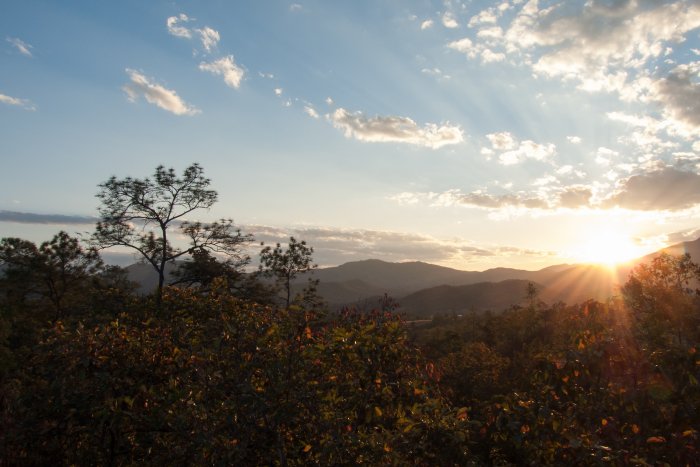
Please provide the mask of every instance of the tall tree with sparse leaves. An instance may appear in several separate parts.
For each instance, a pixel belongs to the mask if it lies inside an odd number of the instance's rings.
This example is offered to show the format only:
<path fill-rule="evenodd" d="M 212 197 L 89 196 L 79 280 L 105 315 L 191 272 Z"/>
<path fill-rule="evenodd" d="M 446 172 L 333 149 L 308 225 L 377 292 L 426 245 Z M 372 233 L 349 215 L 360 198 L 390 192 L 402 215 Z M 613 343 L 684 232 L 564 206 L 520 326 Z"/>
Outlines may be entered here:
<path fill-rule="evenodd" d="M 298 241 L 291 236 L 285 251 L 279 242 L 274 248 L 268 246 L 263 248 L 260 253 L 260 272 L 263 276 L 274 278 L 284 297 L 285 308 L 289 308 L 292 301 L 292 285 L 294 280 L 298 275 L 313 271 L 318 266 L 313 263 L 313 248 L 308 246 L 305 241 Z M 311 294 L 315 293 L 316 282 L 309 279 L 309 283 L 305 292 Z"/>
<path fill-rule="evenodd" d="M 167 169 L 162 165 L 157 167 L 152 178 L 141 179 L 128 177 L 118 180 L 114 175 L 107 181 L 99 185 L 100 190 L 97 196 L 102 203 L 99 208 L 100 220 L 97 224 L 93 240 L 101 249 L 120 245 L 134 250 L 158 273 L 158 283 L 156 299 L 160 302 L 165 281 L 166 264 L 182 257 L 204 250 L 214 253 L 220 253 L 238 258 L 245 258 L 241 251 L 241 245 L 252 240 L 252 236 L 243 234 L 235 228 L 231 219 L 222 219 L 214 223 L 189 222 L 184 219 L 195 211 L 210 208 L 218 199 L 217 192 L 209 188 L 211 181 L 204 176 L 203 168 L 195 162 L 185 169 L 180 178 L 172 168 Z M 188 240 L 187 247 L 174 246 L 168 234 L 176 227 Z"/>

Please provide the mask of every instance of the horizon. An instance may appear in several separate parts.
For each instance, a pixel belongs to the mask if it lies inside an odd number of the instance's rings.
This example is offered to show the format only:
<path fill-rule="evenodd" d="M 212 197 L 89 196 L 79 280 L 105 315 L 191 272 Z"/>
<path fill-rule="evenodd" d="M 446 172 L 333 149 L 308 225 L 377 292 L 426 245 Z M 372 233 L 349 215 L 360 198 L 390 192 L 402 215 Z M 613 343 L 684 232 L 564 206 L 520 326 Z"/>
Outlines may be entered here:
<path fill-rule="evenodd" d="M 534 271 L 553 265 L 632 259 L 700 236 L 700 8 L 691 0 L 610 2 L 604 1 L 369 1 L 330 4 L 320 1 L 275 1 L 264 4 L 201 4 L 183 1 L 123 2 L 117 5 L 10 0 L 0 21 L 0 136 L 4 166 L 0 179 L 0 237 L 21 237 L 40 244 L 62 229 L 76 235 L 94 229 L 98 185 L 112 176 L 146 178 L 160 163 L 179 172 L 198 161 L 220 197 L 211 210 L 196 213 L 198 221 L 228 218 L 266 244 L 283 243 L 291 235 L 315 248 L 314 261 L 325 267 L 366 259 L 400 262 L 420 261 L 470 272 L 504 267 Z"/>

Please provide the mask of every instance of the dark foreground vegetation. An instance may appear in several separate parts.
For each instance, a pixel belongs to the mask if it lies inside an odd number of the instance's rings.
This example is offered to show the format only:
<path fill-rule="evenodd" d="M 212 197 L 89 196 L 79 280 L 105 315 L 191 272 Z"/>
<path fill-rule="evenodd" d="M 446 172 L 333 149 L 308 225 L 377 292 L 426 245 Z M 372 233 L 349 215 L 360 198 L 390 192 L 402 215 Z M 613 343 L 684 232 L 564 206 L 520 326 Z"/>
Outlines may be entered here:
<path fill-rule="evenodd" d="M 113 215 L 104 217 L 92 244 L 86 246 L 63 232 L 40 246 L 17 238 L 1 239 L 0 255 L 0 465 L 697 465 L 700 457 L 700 318 L 699 267 L 687 257 L 660 256 L 634 270 L 617 299 L 574 305 L 541 303 L 534 288 L 527 289 L 528 305 L 494 313 L 434 318 L 430 323 L 414 326 L 395 314 L 388 298 L 372 312 L 327 312 L 315 293 L 312 281 L 303 293 L 291 294 L 290 283 L 298 273 L 312 269 L 310 247 L 293 239 L 285 246 L 263 248 L 259 274 L 242 274 L 247 260 L 236 247 L 251 238 L 232 229 L 232 223 L 184 224 L 196 246 L 175 250 L 164 237 L 136 237 Z M 161 283 L 153 296 L 138 296 L 121 269 L 103 266 L 97 253 L 99 235 L 113 244 L 136 244 L 156 270 L 162 271 L 164 257 L 183 254 L 191 259 L 173 288 Z M 126 196 L 145 205 L 167 198 L 166 190 Z M 186 179 L 161 170 L 162 182 L 175 186 Z M 127 181 L 112 180 L 101 187 L 129 188 Z M 140 188 L 159 187 L 147 179 L 137 181 Z M 226 256 L 217 256 L 212 245 L 224 248 Z M 216 196 L 207 190 L 208 203 Z"/>

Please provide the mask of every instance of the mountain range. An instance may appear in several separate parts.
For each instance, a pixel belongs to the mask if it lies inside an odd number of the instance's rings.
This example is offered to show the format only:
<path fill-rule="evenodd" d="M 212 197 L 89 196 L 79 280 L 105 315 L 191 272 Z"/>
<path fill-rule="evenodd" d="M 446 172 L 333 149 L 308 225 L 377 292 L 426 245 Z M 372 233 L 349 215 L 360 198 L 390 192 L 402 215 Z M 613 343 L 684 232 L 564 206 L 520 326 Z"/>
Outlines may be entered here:
<path fill-rule="evenodd" d="M 316 269 L 311 277 L 319 280 L 318 291 L 333 310 L 349 304 L 374 303 L 386 294 L 399 302 L 399 310 L 415 317 L 428 317 L 438 313 L 456 313 L 487 310 L 500 311 L 513 305 L 522 304 L 526 299 L 527 287 L 530 282 L 537 288 L 539 299 L 549 303 L 561 301 L 570 304 L 579 303 L 589 299 L 604 301 L 619 293 L 619 288 L 626 280 L 633 267 L 649 260 L 663 252 L 675 255 L 689 253 L 696 262 L 700 261 L 700 238 L 693 241 L 676 244 L 613 269 L 602 266 L 582 264 L 564 264 L 551 266 L 535 271 L 506 268 L 496 268 L 483 271 L 464 271 L 422 262 L 393 263 L 374 259 L 351 262 L 333 267 Z M 130 278 L 139 283 L 143 291 L 152 290 L 156 285 L 156 276 L 151 267 L 142 263 L 126 267 Z M 298 291 L 305 285 L 307 277 L 299 277 L 294 286 Z"/>

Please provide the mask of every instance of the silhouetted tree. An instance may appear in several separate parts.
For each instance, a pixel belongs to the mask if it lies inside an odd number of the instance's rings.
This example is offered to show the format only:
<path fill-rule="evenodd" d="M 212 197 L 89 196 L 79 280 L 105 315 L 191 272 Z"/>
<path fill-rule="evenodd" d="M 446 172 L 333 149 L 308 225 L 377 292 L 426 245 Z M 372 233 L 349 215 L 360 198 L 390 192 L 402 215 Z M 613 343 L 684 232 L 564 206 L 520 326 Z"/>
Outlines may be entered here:
<path fill-rule="evenodd" d="M 289 308 L 292 301 L 292 297 L 291 293 L 293 280 L 299 275 L 312 271 L 318 266 L 313 263 L 313 248 L 308 246 L 305 241 L 298 241 L 291 236 L 285 251 L 279 242 L 275 248 L 268 246 L 262 249 L 260 253 L 260 273 L 266 277 L 274 278 L 284 297 L 285 308 Z M 309 297 L 315 296 L 315 289 L 317 282 L 310 279 L 304 294 Z"/>
<path fill-rule="evenodd" d="M 214 223 L 188 222 L 182 219 L 196 210 L 210 208 L 218 199 L 217 191 L 209 189 L 210 179 L 206 178 L 200 165 L 195 163 L 184 170 L 181 178 L 172 170 L 158 165 L 152 178 L 139 179 L 128 177 L 120 180 L 113 176 L 106 182 L 99 185 L 100 190 L 97 196 L 102 204 L 99 209 L 101 219 L 97 224 L 93 240 L 100 247 L 124 246 L 137 251 L 145 262 L 149 263 L 158 274 L 157 301 L 161 300 L 165 277 L 166 264 L 186 255 L 205 250 L 214 253 L 222 253 L 235 258 L 245 258 L 240 251 L 241 245 L 252 240 L 251 235 L 245 235 L 235 228 L 231 219 L 222 219 Z M 187 247 L 182 248 L 174 246 L 169 237 L 170 228 L 177 226 L 188 241 Z"/>
<path fill-rule="evenodd" d="M 698 326 L 700 326 L 700 289 L 700 266 L 692 261 L 690 255 L 676 256 L 661 254 L 648 263 L 641 264 L 632 271 L 628 281 L 621 290 L 637 324 L 637 331 L 652 347 L 669 345 L 669 339 L 675 340 L 675 345 L 693 345 L 687 343 L 698 338 Z"/>
<path fill-rule="evenodd" d="M 0 263 L 4 265 L 5 271 L 1 286 L 5 291 L 5 300 L 12 306 L 19 306 L 29 298 L 43 298 L 49 302 L 55 319 L 61 319 L 70 308 L 86 301 L 91 285 L 88 279 L 102 270 L 103 264 L 95 248 L 84 249 L 77 238 L 72 237 L 62 230 L 50 240 L 41 244 L 38 248 L 31 242 L 16 238 L 4 238 L 0 243 Z"/>

